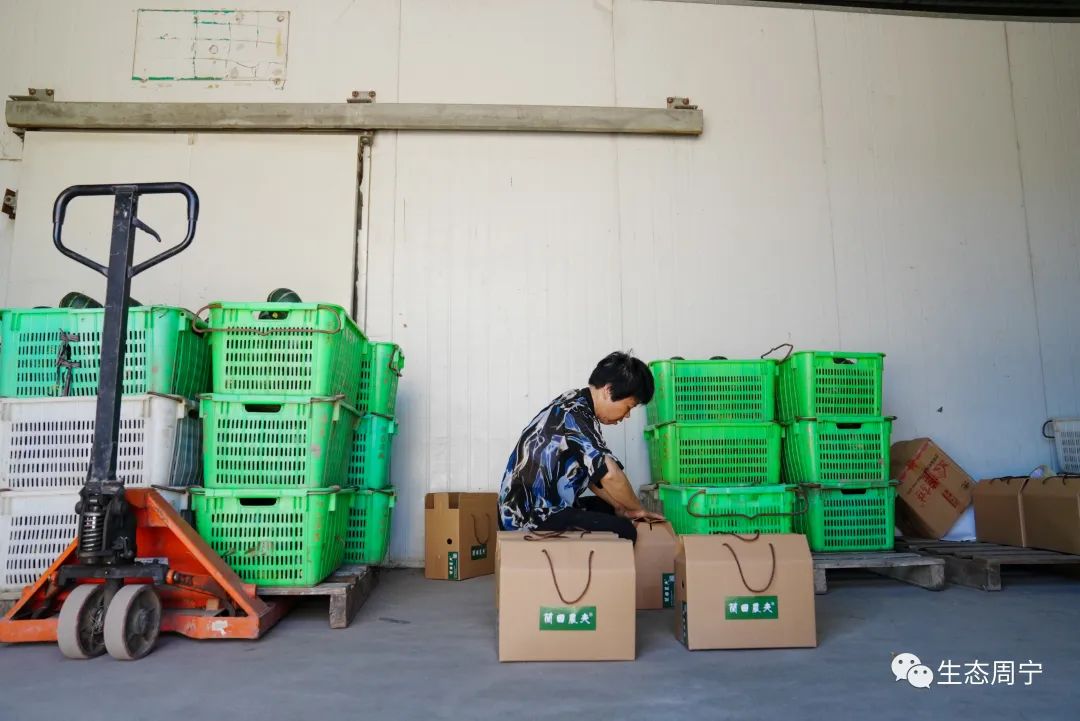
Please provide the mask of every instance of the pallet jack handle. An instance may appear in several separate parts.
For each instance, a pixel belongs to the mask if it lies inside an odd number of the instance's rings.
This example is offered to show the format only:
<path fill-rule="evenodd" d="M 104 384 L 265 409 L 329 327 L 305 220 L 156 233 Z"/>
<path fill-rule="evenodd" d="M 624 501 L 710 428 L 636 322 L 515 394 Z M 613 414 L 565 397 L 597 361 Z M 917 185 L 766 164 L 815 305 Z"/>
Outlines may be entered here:
<path fill-rule="evenodd" d="M 113 228 L 114 234 L 128 224 L 153 236 L 159 242 L 163 241 L 159 234 L 136 217 L 138 198 L 143 195 L 180 194 L 185 197 L 187 204 L 187 228 L 184 240 L 179 244 L 145 261 L 129 268 L 127 276 L 131 278 L 152 267 L 180 253 L 190 245 L 194 238 L 199 210 L 199 198 L 193 188 L 183 182 L 153 182 L 155 183 L 80 185 L 70 186 L 61 192 L 55 201 L 53 215 L 53 239 L 55 247 L 63 254 L 107 277 L 109 273 L 109 267 L 88 258 L 66 246 L 62 240 L 62 231 L 68 204 L 76 198 L 90 196 L 115 196 Z"/>

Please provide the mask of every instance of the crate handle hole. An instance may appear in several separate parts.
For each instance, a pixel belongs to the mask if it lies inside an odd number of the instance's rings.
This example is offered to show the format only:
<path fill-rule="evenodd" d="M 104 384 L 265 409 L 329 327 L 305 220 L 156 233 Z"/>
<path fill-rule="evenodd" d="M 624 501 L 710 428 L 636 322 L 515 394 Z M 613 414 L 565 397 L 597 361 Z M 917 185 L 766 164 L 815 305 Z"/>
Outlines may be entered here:
<path fill-rule="evenodd" d="M 855 361 L 851 359 L 845 358 L 838 358 L 834 357 L 833 360 L 834 364 L 845 365 L 854 365 Z"/>
<path fill-rule="evenodd" d="M 250 404 L 245 403 L 244 406 L 248 412 L 259 413 L 279 413 L 282 408 L 282 404 L 258 404 L 254 403 Z"/>
<path fill-rule="evenodd" d="M 238 500 L 240 505 L 245 506 L 272 506 L 276 504 L 278 499 L 274 498 L 240 498 Z"/>
<path fill-rule="evenodd" d="M 836 423 L 836 428 L 842 430 L 852 430 L 861 428 L 863 424 L 861 423 Z"/>

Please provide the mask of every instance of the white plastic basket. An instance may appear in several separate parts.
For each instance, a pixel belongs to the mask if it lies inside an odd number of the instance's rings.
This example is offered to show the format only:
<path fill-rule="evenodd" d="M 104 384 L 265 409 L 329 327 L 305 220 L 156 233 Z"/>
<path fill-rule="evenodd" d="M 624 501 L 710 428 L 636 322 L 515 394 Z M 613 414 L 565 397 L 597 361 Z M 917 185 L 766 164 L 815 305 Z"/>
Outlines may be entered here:
<path fill-rule="evenodd" d="M 23 399 L 12 398 L 0 399 L 0 488 L 21 491 L 78 490 L 86 480 L 93 440 L 96 398 L 63 398 Z M 132 487 L 155 485 L 191 486 L 201 483 L 202 465 L 201 423 L 194 402 L 175 396 L 148 394 L 122 397 L 120 438 L 117 467 L 117 477 Z"/>
<path fill-rule="evenodd" d="M 16 591 L 37 580 L 77 536 L 77 518 L 75 507 L 79 499 L 78 491 L 59 491 L 27 492 L 0 491 L 0 591 Z M 187 492 L 160 491 L 161 495 L 180 512 L 190 506 Z"/>
<path fill-rule="evenodd" d="M 1055 444 L 1059 471 L 1063 473 L 1080 474 L 1080 417 L 1071 419 L 1051 419 L 1052 435 Z"/>
<path fill-rule="evenodd" d="M 76 536 L 77 517 L 74 509 L 79 497 L 75 492 L 18 493 L 0 492 L 0 589 L 19 589 L 35 581 L 52 563 Z"/>

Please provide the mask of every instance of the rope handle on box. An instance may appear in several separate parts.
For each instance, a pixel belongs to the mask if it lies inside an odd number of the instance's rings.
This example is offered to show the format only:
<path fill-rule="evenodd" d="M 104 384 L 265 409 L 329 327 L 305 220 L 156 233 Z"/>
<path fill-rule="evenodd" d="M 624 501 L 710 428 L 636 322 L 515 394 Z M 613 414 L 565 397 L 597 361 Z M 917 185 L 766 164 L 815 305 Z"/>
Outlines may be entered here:
<path fill-rule="evenodd" d="M 554 567 L 553 562 L 546 548 L 541 550 L 547 560 L 556 591 L 561 601 L 568 606 L 573 606 L 579 602 L 587 593 L 591 584 L 592 574 L 592 563 L 595 550 L 590 548 L 588 559 L 588 574 L 585 586 L 581 593 L 574 600 L 568 600 L 563 594 L 559 585 Z"/>
<path fill-rule="evenodd" d="M 281 333 L 310 333 L 334 335 L 342 331 L 345 324 L 339 308 L 324 304 L 317 304 L 317 310 L 327 310 L 333 313 L 338 323 L 338 328 L 331 330 L 308 328 L 280 327 L 263 329 L 252 327 L 237 327 L 215 328 L 209 326 L 209 319 L 204 321 L 199 317 L 203 311 L 220 307 L 220 304 L 212 303 L 204 306 L 195 313 L 197 320 L 205 324 L 205 328 L 193 323 L 192 329 L 197 333 L 202 334 L 214 332 L 237 332 L 250 333 L 263 336 Z"/>
<path fill-rule="evenodd" d="M 706 514 L 700 514 L 690 509 L 690 505 L 697 496 L 706 493 L 706 489 L 700 489 L 689 497 L 686 503 L 686 512 L 692 517 L 705 519 L 726 518 L 743 518 L 747 520 L 754 520 L 758 518 L 791 516 L 792 517 L 805 514 L 808 509 L 808 500 L 800 494 L 796 494 L 797 498 L 802 501 L 802 508 L 788 512 L 769 512 L 750 515 L 738 513 Z"/>
<path fill-rule="evenodd" d="M 485 539 L 481 541 L 479 537 L 479 533 L 477 523 L 477 518 L 476 514 L 470 514 L 473 523 L 474 531 L 474 537 L 480 546 L 486 546 L 490 539 L 490 521 L 491 517 L 489 513 L 485 512 L 484 515 L 489 522 L 488 527 L 488 533 Z"/>
<path fill-rule="evenodd" d="M 752 587 L 748 582 L 738 556 L 730 544 L 726 543 L 722 544 L 731 554 L 735 562 L 742 582 L 745 588 L 752 593 L 762 593 L 768 590 L 771 586 L 775 578 L 776 568 L 776 555 L 773 543 L 768 543 L 771 557 L 771 569 L 768 580 L 764 587 L 758 588 Z"/>

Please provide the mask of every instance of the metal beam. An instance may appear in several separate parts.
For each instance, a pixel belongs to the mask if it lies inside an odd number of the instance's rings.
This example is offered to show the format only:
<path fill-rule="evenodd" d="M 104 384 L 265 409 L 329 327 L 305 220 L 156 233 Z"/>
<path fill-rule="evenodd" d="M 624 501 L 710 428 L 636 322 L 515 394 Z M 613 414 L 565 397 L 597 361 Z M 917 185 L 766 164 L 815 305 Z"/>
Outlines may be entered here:
<path fill-rule="evenodd" d="M 227 131 L 312 132 L 354 132 L 372 130 L 437 131 L 501 131 L 613 133 L 677 135 L 701 135 L 703 128 L 703 112 L 696 109 L 638 108 L 571 106 L 393 103 L 181 103 L 65 102 L 13 99 L 6 103 L 6 124 L 17 130 Z"/>
<path fill-rule="evenodd" d="M 1080 22 L 1080 0 L 650 0 L 658 2 L 764 7 L 860 13 L 982 20 L 1032 22 Z"/>

